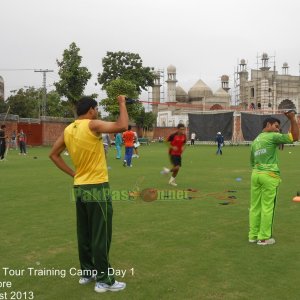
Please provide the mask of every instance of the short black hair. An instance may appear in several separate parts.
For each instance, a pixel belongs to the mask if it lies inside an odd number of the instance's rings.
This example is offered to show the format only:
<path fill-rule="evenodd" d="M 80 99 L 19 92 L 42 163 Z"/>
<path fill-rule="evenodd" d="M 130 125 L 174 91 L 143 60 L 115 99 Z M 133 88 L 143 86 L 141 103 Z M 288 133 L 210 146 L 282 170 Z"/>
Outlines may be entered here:
<path fill-rule="evenodd" d="M 184 124 L 180 123 L 177 125 L 177 129 L 184 128 L 185 127 Z"/>
<path fill-rule="evenodd" d="M 132 128 L 132 126 L 130 125 L 128 125 L 128 130 L 131 130 Z"/>
<path fill-rule="evenodd" d="M 89 110 L 90 108 L 94 108 L 98 105 L 96 101 L 93 98 L 86 96 L 82 97 L 77 103 L 76 110 L 77 108 L 77 115 L 80 116 L 86 114 Z"/>
<path fill-rule="evenodd" d="M 274 117 L 267 117 L 263 122 L 263 129 L 266 128 L 268 122 L 269 123 L 271 124 L 271 125 L 277 122 L 280 126 L 280 120 Z"/>
<path fill-rule="evenodd" d="M 1 125 L 1 129 L 2 129 L 6 128 L 6 125 Z"/>

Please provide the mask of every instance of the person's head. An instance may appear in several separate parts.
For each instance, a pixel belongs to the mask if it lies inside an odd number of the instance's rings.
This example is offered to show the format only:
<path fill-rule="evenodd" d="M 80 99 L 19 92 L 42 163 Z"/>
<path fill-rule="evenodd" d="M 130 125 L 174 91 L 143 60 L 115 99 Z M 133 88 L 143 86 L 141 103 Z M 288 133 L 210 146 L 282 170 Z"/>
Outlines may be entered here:
<path fill-rule="evenodd" d="M 1 129 L 3 129 L 3 131 L 6 127 L 6 125 L 1 125 Z"/>
<path fill-rule="evenodd" d="M 263 122 L 263 131 L 266 132 L 279 132 L 280 130 L 280 120 L 276 118 L 272 117 L 267 117 Z"/>
<path fill-rule="evenodd" d="M 87 115 L 87 118 L 92 119 L 97 119 L 98 115 L 98 106 L 97 102 L 93 98 L 85 96 L 86 97 L 83 97 L 78 101 L 76 109 L 77 109 L 77 113 L 78 117 L 85 115 Z"/>
<path fill-rule="evenodd" d="M 130 125 L 128 125 L 128 130 L 129 132 L 132 128 L 132 126 Z"/>
<path fill-rule="evenodd" d="M 184 134 L 185 134 L 185 128 L 184 124 L 180 123 L 177 125 L 177 130 L 178 134 L 181 134 L 179 135 Z"/>

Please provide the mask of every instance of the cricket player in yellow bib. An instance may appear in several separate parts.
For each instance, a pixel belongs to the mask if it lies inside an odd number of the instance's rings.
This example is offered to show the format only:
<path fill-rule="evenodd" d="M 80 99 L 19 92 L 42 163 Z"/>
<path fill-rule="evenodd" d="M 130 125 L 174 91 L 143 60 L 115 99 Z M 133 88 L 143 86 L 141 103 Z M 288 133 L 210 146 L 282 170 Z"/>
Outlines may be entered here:
<path fill-rule="evenodd" d="M 76 203 L 77 227 L 78 249 L 82 277 L 78 280 L 80 284 L 86 284 L 96 279 L 95 292 L 118 291 L 123 290 L 127 285 L 122 282 L 117 282 L 110 273 L 109 252 L 112 235 L 112 218 L 113 212 L 108 180 L 108 175 L 104 148 L 101 137 L 102 133 L 118 133 L 126 130 L 128 126 L 128 116 L 125 104 L 125 96 L 118 96 L 120 113 L 116 122 L 106 122 L 98 119 L 98 106 L 96 101 L 89 97 L 84 97 L 77 102 L 77 112 L 78 118 L 65 129 L 53 146 L 50 157 L 57 167 L 74 178 L 74 192 Z M 65 150 L 66 147 L 74 164 L 75 172 L 70 168 L 61 157 L 61 153 Z"/>

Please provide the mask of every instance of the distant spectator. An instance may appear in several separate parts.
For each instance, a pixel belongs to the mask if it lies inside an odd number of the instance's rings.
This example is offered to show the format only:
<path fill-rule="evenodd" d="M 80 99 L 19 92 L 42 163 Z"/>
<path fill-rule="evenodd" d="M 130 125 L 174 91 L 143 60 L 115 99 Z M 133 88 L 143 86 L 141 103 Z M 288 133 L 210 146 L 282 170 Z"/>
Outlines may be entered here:
<path fill-rule="evenodd" d="M 224 138 L 221 133 L 222 132 L 218 132 L 216 138 L 215 137 L 215 142 L 217 142 L 217 146 L 218 146 L 216 154 L 217 156 L 218 154 L 222 155 L 222 148 L 224 145 Z"/>
<path fill-rule="evenodd" d="M 20 152 L 19 154 L 22 155 L 22 154 L 25 155 L 27 154 L 26 149 L 26 135 L 23 131 L 21 128 L 19 135 L 18 133 L 18 137 Z"/>
<path fill-rule="evenodd" d="M 6 142 L 7 136 L 5 131 L 6 127 L 5 125 L 1 125 L 0 134 L 0 159 L 1 161 L 4 160 L 6 149 Z"/>
<path fill-rule="evenodd" d="M 11 135 L 11 143 L 10 147 L 16 150 L 17 150 L 17 135 L 15 130 L 14 130 Z"/>
<path fill-rule="evenodd" d="M 191 135 L 191 145 L 194 145 L 196 134 L 193 132 Z"/>
<path fill-rule="evenodd" d="M 115 133 L 115 144 L 117 153 L 116 158 L 117 159 L 121 159 L 121 152 L 122 142 L 123 144 L 122 139 L 122 135 L 121 133 L 117 133 L 116 135 Z"/>

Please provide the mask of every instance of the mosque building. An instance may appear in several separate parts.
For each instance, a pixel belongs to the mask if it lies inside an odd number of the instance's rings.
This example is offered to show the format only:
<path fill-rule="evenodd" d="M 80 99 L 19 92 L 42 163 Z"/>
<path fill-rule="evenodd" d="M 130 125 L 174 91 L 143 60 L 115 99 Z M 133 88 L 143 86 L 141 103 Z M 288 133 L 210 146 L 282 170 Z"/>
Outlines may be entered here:
<path fill-rule="evenodd" d="M 204 82 L 200 78 L 187 92 L 177 83 L 175 66 L 171 65 L 167 67 L 167 96 L 166 101 L 161 102 L 161 77 L 159 72 L 157 72 L 157 77 L 152 87 L 152 101 L 158 103 L 152 105 L 153 112 L 157 114 L 157 126 L 165 127 L 173 127 L 181 123 L 188 125 L 188 113 L 212 113 L 217 110 L 228 111 L 232 111 L 237 110 L 275 113 L 279 110 L 292 109 L 300 110 L 300 76 L 293 76 L 289 74 L 289 67 L 287 62 L 283 63 L 281 75 L 276 69 L 274 56 L 272 62 L 273 66 L 271 69 L 268 54 L 263 53 L 257 62 L 257 68 L 248 70 L 246 60 L 242 58 L 234 75 L 235 98 L 235 106 L 233 106 L 231 96 L 229 93 L 229 75 L 221 75 L 221 85 L 217 91 L 213 92 L 211 88 Z"/>
<path fill-rule="evenodd" d="M 300 83 L 300 76 L 293 76 L 289 74 L 289 65 L 285 62 L 282 66 L 282 73 L 280 74 L 277 72 L 274 57 L 273 60 L 273 68 L 270 67 L 269 59 L 271 58 L 264 52 L 260 58 L 261 61 L 260 68 L 250 70 L 251 77 L 249 80 L 249 73 L 247 69 L 247 65 L 245 59 L 242 59 L 238 67 L 237 76 L 237 82 L 239 103 L 245 108 L 276 111 L 276 110 L 293 109 L 299 111 Z"/>
<path fill-rule="evenodd" d="M 159 73 L 152 87 L 152 96 L 153 102 L 159 102 L 159 103 L 153 105 L 153 112 L 157 114 L 157 126 L 167 127 L 172 126 L 177 126 L 179 122 L 188 126 L 188 113 L 202 113 L 206 110 L 229 110 L 231 98 L 228 92 L 229 90 L 229 76 L 225 75 L 221 76 L 221 87 L 214 93 L 208 85 L 200 79 L 191 87 L 188 93 L 179 85 L 177 85 L 176 72 L 175 66 L 171 65 L 167 67 L 167 101 L 160 103 L 160 91 L 161 86 Z"/>

